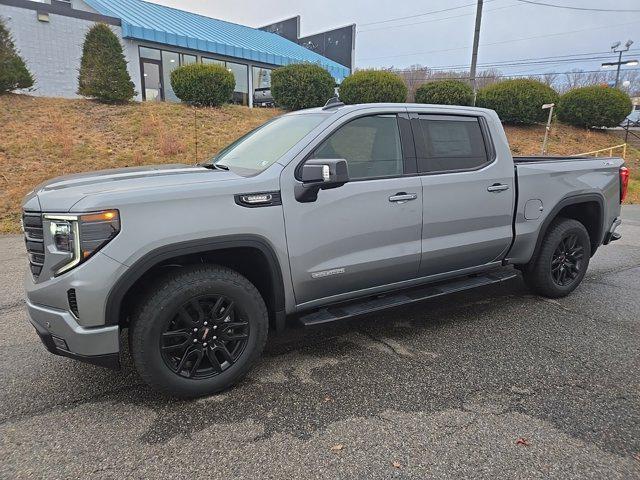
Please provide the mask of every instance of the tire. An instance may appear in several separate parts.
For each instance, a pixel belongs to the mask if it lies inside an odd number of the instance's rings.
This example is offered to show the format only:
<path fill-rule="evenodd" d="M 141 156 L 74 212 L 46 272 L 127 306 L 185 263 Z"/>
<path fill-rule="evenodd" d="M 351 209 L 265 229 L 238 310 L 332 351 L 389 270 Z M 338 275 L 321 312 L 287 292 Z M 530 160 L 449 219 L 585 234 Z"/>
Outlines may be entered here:
<path fill-rule="evenodd" d="M 568 295 L 581 283 L 588 268 L 591 251 L 590 237 L 584 225 L 578 221 L 572 219 L 558 218 L 552 222 L 543 239 L 536 257 L 522 269 L 525 282 L 531 290 L 543 296 L 551 298 L 558 298 Z"/>
<path fill-rule="evenodd" d="M 215 393 L 227 389 L 245 376 L 260 356 L 266 343 L 268 332 L 268 315 L 264 301 L 255 286 L 239 273 L 224 267 L 211 265 L 180 268 L 161 278 L 142 300 L 132 321 L 129 334 L 131 355 L 136 369 L 144 381 L 156 390 L 176 397 L 191 398 Z"/>

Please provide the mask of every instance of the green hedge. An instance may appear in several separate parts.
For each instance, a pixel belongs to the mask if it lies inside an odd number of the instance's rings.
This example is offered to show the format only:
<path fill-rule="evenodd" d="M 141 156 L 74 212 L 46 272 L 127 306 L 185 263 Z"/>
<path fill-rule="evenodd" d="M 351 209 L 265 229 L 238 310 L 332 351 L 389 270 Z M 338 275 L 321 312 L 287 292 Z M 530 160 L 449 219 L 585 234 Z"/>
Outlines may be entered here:
<path fill-rule="evenodd" d="M 309 63 L 290 64 L 276 69 L 271 73 L 271 92 L 277 106 L 290 110 L 296 110 L 323 106 L 330 98 L 335 96 L 335 80 L 328 71 L 318 65 Z"/>
<path fill-rule="evenodd" d="M 9 32 L 0 18 L 0 93 L 9 92 L 18 89 L 29 88 L 33 86 L 34 82 L 33 78 L 22 59 L 18 54 L 15 48 L 13 41 Z"/>
<path fill-rule="evenodd" d="M 542 82 L 528 79 L 515 79 L 501 82 L 487 86 L 478 92 L 476 103 L 477 106 L 495 110 L 504 123 L 521 124 L 532 124 L 545 121 L 548 115 L 547 111 L 542 110 L 542 104 L 557 103 L 559 97 L 556 91 Z"/>
<path fill-rule="evenodd" d="M 345 79 L 340 86 L 340 100 L 347 104 L 370 103 L 386 102 L 397 103 L 405 102 L 407 97 L 407 88 L 403 80 L 397 75 L 389 71 L 375 70 L 361 70 L 351 75 Z"/>
<path fill-rule="evenodd" d="M 223 66 L 216 64 L 199 64 L 195 63 L 181 66 L 172 71 L 170 75 L 171 85 L 175 94 L 181 101 L 195 105 L 204 106 L 218 106 L 227 103 L 231 100 L 235 87 L 235 76 Z"/>
<path fill-rule="evenodd" d="M 473 102 L 473 89 L 468 84 L 458 80 L 447 79 L 445 80 L 439 80 L 423 84 L 416 90 L 415 99 L 417 103 L 433 104 L 456 105 L 470 106 Z"/>
<path fill-rule="evenodd" d="M 559 101 L 557 112 L 558 118 L 561 122 L 582 127 L 614 127 L 620 124 L 632 109 L 632 103 L 628 95 L 620 90 L 615 88 L 600 86 L 592 86 L 572 90 L 562 95 Z"/>
<path fill-rule="evenodd" d="M 79 76 L 78 94 L 106 102 L 122 102 L 130 100 L 135 94 L 134 85 L 127 70 L 127 65 L 120 40 L 106 24 L 95 24 L 86 34 L 84 43 Z"/>

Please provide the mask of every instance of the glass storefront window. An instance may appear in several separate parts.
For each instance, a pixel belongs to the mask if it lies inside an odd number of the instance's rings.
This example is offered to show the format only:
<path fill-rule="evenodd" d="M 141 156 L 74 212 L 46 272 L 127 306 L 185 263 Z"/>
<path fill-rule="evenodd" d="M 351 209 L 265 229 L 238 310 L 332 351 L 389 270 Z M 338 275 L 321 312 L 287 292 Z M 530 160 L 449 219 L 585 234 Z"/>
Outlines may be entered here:
<path fill-rule="evenodd" d="M 185 65 L 197 63 L 197 57 L 194 55 L 182 54 L 182 60 L 181 65 Z"/>
<path fill-rule="evenodd" d="M 179 67 L 179 54 L 175 52 L 167 51 L 162 51 L 163 82 L 165 95 L 165 100 L 172 101 L 179 101 L 175 94 L 171 85 L 170 75 L 172 71 Z"/>
<path fill-rule="evenodd" d="M 253 97 L 253 102 L 254 106 L 274 106 L 274 101 L 271 92 L 271 77 L 272 69 L 257 67 L 252 67 Z"/>
<path fill-rule="evenodd" d="M 248 105 L 248 66 L 246 65 L 229 62 L 226 65 L 229 71 L 233 73 L 236 83 L 233 98 L 233 102 L 243 105 Z"/>
<path fill-rule="evenodd" d="M 223 66 L 225 66 L 226 62 L 221 60 L 205 57 L 201 57 L 202 63 L 205 64 L 215 64 Z"/>
<path fill-rule="evenodd" d="M 170 101 L 179 101 L 172 88 L 170 78 L 171 72 L 179 66 L 197 63 L 199 58 L 194 55 L 147 47 L 139 46 L 139 58 L 157 61 L 162 73 L 161 85 L 159 89 L 163 92 L 157 95 L 157 99 L 162 99 Z M 228 69 L 234 76 L 236 83 L 232 99 L 233 103 L 248 105 L 249 95 L 249 76 L 248 65 L 220 60 L 203 56 L 200 61 L 204 64 L 216 64 L 221 65 Z M 254 88 L 254 92 L 250 92 L 255 95 L 255 90 L 259 88 L 270 88 L 271 69 L 253 67 L 252 71 Z"/>
<path fill-rule="evenodd" d="M 141 58 L 146 58 L 155 60 L 159 60 L 161 59 L 161 55 L 160 50 L 152 48 L 144 47 L 140 46 L 142 47 L 139 47 L 139 54 Z"/>
<path fill-rule="evenodd" d="M 264 68 L 252 66 L 253 84 L 253 89 L 262 88 L 269 88 L 271 85 L 271 69 Z"/>

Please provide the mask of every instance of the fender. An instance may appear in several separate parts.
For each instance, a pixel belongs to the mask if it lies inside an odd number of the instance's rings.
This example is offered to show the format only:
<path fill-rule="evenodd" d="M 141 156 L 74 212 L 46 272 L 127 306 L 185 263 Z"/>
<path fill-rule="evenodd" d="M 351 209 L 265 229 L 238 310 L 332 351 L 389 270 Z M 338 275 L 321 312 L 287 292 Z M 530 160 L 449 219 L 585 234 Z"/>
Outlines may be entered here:
<path fill-rule="evenodd" d="M 218 237 L 208 238 L 180 242 L 163 246 L 149 252 L 135 262 L 126 271 L 111 288 L 107 296 L 105 312 L 105 325 L 118 325 L 122 302 L 129 289 L 150 269 L 164 261 L 180 256 L 207 252 L 238 247 L 248 247 L 257 249 L 264 255 L 269 265 L 271 285 L 271 292 L 275 313 L 276 330 L 280 331 L 284 328 L 285 316 L 285 297 L 282 273 L 278 259 L 272 246 L 265 238 L 255 235 L 230 235 Z"/>
<path fill-rule="evenodd" d="M 572 205 L 589 202 L 597 202 L 599 206 L 601 216 L 599 229 L 595 239 L 592 239 L 592 247 L 591 256 L 602 243 L 605 230 L 604 226 L 605 216 L 605 208 L 604 210 L 605 201 L 603 195 L 596 193 L 584 193 L 586 194 L 568 195 L 562 198 L 551 210 L 542 223 L 533 253 L 531 259 L 535 258 L 539 251 L 543 238 L 547 231 L 550 224 L 558 215 L 561 210 L 566 207 Z"/>

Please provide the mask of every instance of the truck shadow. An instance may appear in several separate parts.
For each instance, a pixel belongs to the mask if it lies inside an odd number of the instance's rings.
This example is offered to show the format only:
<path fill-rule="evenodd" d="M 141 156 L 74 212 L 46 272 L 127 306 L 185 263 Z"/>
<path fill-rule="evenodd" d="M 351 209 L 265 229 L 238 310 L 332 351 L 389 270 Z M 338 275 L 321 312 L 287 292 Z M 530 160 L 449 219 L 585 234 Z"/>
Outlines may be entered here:
<path fill-rule="evenodd" d="M 152 391 L 140 381 L 125 352 L 123 370 L 120 374 L 68 361 L 69 368 L 43 372 L 49 376 L 44 382 L 55 384 L 55 375 L 66 375 L 68 384 L 74 385 L 73 400 L 57 407 L 72 410 L 78 403 L 110 405 L 94 407 L 101 410 L 133 406 L 150 420 L 148 426 L 137 439 L 147 444 L 164 444 L 177 437 L 188 438 L 210 428 L 242 432 L 249 421 L 252 426 L 248 441 L 258 441 L 279 433 L 305 440 L 338 422 L 358 418 L 375 418 L 389 411 L 426 414 L 448 410 L 463 410 L 467 404 L 481 398 L 502 398 L 501 411 L 524 413 L 562 425 L 582 425 L 586 417 L 597 418 L 597 403 L 576 405 L 565 400 L 576 394 L 575 387 L 600 389 L 598 395 L 618 395 L 603 389 L 608 381 L 606 371 L 593 370 L 583 360 L 554 349 L 558 323 L 554 315 L 560 308 L 531 295 L 519 279 L 498 285 L 481 288 L 324 326 L 291 329 L 270 339 L 262 359 L 245 380 L 226 392 L 202 399 L 183 401 L 165 397 Z M 611 430 L 606 448 L 613 450 L 625 441 Z M 633 410 L 631 396 L 617 407 L 621 412 Z M 581 385 L 586 374 L 595 387 Z M 582 435 L 581 431 L 571 431 L 571 435 Z M 572 349 L 584 346 L 569 344 Z"/>

